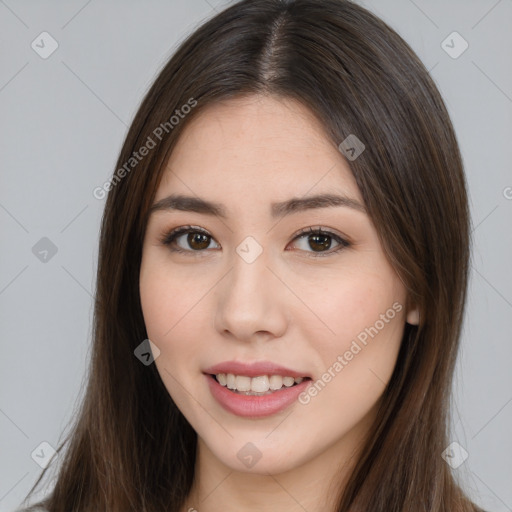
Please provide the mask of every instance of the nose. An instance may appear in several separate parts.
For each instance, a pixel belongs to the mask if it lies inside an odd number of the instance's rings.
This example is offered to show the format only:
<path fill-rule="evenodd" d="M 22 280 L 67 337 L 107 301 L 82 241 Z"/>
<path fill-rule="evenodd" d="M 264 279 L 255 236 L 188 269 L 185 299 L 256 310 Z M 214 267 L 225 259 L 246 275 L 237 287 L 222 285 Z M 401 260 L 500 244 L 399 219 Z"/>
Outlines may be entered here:
<path fill-rule="evenodd" d="M 214 328 L 222 335 L 241 341 L 254 341 L 261 338 L 270 339 L 283 336 L 289 320 L 286 314 L 286 288 L 270 268 L 265 251 L 256 260 L 249 263 L 237 254 L 233 254 L 231 270 L 216 288 Z"/>

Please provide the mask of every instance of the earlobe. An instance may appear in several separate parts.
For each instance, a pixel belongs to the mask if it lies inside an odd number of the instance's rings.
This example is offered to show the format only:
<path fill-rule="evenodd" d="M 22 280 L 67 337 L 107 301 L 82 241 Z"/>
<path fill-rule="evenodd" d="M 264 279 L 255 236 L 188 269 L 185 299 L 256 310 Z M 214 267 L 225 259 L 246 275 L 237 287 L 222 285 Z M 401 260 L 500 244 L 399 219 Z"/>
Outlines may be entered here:
<path fill-rule="evenodd" d="M 410 309 L 408 313 L 407 312 L 406 322 L 412 325 L 418 325 L 419 323 L 419 310 L 416 308 L 412 308 L 414 309 Z"/>

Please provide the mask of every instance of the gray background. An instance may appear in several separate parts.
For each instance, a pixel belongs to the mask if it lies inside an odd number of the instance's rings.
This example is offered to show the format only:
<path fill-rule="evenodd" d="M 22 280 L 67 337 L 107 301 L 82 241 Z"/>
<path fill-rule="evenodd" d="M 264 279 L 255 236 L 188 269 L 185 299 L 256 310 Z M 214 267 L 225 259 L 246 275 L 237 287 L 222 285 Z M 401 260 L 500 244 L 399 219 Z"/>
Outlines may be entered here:
<path fill-rule="evenodd" d="M 103 184 L 112 173 L 124 135 L 142 96 L 179 41 L 226 2 L 209 0 L 129 1 L 74 0 L 65 2 L 0 0 L 1 65 L 0 70 L 0 220 L 3 248 L 0 254 L 1 365 L 0 369 L 0 511 L 14 511 L 42 470 L 30 456 L 44 440 L 55 448 L 76 407 L 88 364 L 99 225 L 105 201 L 93 198 L 92 189 Z M 474 241 L 470 294 L 454 393 L 455 402 L 452 438 L 467 450 L 469 457 L 455 472 L 477 502 L 494 512 L 512 511 L 512 374 L 510 370 L 512 318 L 511 233 L 512 207 L 511 137 L 512 133 L 512 0 L 413 0 L 373 0 L 362 3 L 395 28 L 422 58 L 445 98 L 459 138 L 469 183 Z M 44 60 L 30 46 L 44 30 L 50 33 L 60 46 L 51 56 Z M 470 45 L 457 59 L 449 56 L 441 45 L 451 32 L 457 31 Z M 51 240 L 58 252 L 42 263 L 31 248 L 44 236 Z M 460 40 L 447 39 L 454 53 L 462 48 Z M 49 465 L 55 470 L 58 458 Z"/>

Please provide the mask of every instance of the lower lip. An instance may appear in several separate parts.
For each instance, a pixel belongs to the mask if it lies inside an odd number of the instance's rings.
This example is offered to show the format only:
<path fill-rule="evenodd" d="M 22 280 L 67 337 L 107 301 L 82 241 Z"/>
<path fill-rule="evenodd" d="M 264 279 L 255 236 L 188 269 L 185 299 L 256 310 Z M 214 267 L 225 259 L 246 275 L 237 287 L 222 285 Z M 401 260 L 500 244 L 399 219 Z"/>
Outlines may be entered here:
<path fill-rule="evenodd" d="M 219 384 L 217 380 L 210 375 L 205 374 L 211 392 L 214 397 L 221 406 L 228 411 L 236 415 L 249 418 L 270 416 L 279 412 L 285 409 L 298 399 L 298 397 L 307 387 L 311 381 L 310 379 L 304 380 L 300 383 L 288 388 L 284 387 L 280 390 L 274 392 L 270 394 L 262 396 L 238 394 Z"/>

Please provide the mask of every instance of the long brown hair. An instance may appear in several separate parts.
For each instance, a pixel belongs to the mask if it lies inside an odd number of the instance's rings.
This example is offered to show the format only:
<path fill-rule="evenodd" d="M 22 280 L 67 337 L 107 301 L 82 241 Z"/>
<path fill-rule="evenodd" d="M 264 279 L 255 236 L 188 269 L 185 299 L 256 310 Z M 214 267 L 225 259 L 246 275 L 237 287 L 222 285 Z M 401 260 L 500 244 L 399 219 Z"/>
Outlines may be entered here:
<path fill-rule="evenodd" d="M 183 42 L 156 79 L 139 108 L 126 137 L 108 193 L 101 228 L 91 364 L 86 392 L 72 429 L 57 451 L 65 447 L 53 492 L 39 504 L 51 512 L 145 512 L 180 511 L 191 488 L 194 474 L 197 435 L 169 396 L 154 365 L 144 366 L 134 355 L 134 349 L 147 338 L 139 296 L 139 274 L 144 233 L 150 207 L 169 156 L 183 129 L 205 106 L 240 95 L 263 94 L 297 99 L 318 116 L 336 147 L 351 133 L 365 143 L 365 152 L 349 162 L 371 218 L 379 234 L 386 255 L 407 288 L 410 300 L 420 308 L 419 326 L 406 325 L 394 373 L 383 394 L 379 414 L 346 487 L 340 490 L 336 511 L 465 512 L 481 510 L 466 497 L 440 454 L 447 448 L 451 389 L 466 298 L 470 237 L 468 209 L 463 168 L 456 137 L 442 98 L 423 64 L 396 32 L 368 11 L 348 0 L 246 0 L 236 3 L 203 24 Z M 151 139 L 155 145 L 135 166 L 130 158 Z M 168 122 L 178 109 L 178 122 Z"/>

